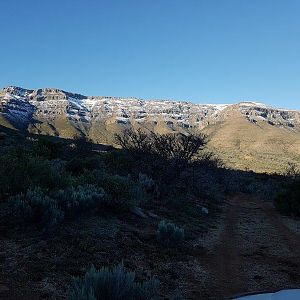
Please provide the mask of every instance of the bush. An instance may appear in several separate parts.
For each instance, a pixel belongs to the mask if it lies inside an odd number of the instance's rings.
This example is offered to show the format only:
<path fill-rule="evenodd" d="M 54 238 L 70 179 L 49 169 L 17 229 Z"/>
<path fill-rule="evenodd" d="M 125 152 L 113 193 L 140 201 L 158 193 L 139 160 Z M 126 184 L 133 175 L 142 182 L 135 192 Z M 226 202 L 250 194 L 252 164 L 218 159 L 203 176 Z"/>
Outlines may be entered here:
<path fill-rule="evenodd" d="M 128 155 L 128 152 L 123 150 L 117 149 L 119 150 L 114 150 L 103 155 L 104 162 L 106 166 L 111 172 L 116 173 L 120 175 L 126 175 L 131 172 L 136 162 L 136 161 L 132 155 Z"/>
<path fill-rule="evenodd" d="M 76 300 L 90 300 L 94 299 L 101 300 L 146 300 L 155 299 L 158 295 L 159 281 L 153 278 L 146 282 L 138 283 L 135 280 L 135 273 L 125 271 L 122 264 L 115 267 L 111 270 L 105 267 L 104 267 L 97 271 L 93 265 L 87 273 L 86 273 L 84 278 L 76 278 L 74 279 L 71 299 Z"/>
<path fill-rule="evenodd" d="M 134 130 L 133 128 L 129 128 L 124 130 L 122 134 L 116 134 L 115 137 L 116 143 L 124 149 L 134 152 L 139 153 L 148 153 L 152 152 L 152 148 L 153 140 L 151 139 L 151 135 L 147 133 L 141 129 Z"/>
<path fill-rule="evenodd" d="M 98 156 L 90 156 L 92 157 L 79 158 L 75 158 L 69 161 L 66 165 L 66 169 L 67 171 L 72 173 L 73 174 L 78 175 L 82 173 L 86 170 L 104 169 L 104 164 L 102 159 Z"/>
<path fill-rule="evenodd" d="M 293 178 L 296 178 L 300 176 L 300 170 L 298 165 L 292 162 L 289 162 L 284 172 L 283 171 L 283 175 Z"/>
<path fill-rule="evenodd" d="M 105 200 L 105 191 L 92 185 L 83 185 L 85 186 L 72 187 L 65 190 L 61 190 L 52 193 L 51 197 L 48 196 L 38 187 L 34 189 L 30 189 L 24 194 L 22 193 L 11 198 L 10 200 L 11 210 L 11 214 L 15 219 L 15 221 L 25 223 L 38 224 L 42 226 L 44 230 L 48 231 L 54 228 L 62 222 L 65 216 L 72 219 L 74 216 L 99 207 Z"/>
<path fill-rule="evenodd" d="M 106 194 L 106 198 L 104 203 L 108 208 L 120 210 L 127 210 L 141 202 L 145 197 L 145 195 L 140 185 L 131 180 L 129 176 L 110 175 L 98 170 L 95 170 L 91 172 L 86 172 L 82 174 L 78 180 L 78 184 L 94 184 L 98 187 L 103 188 Z"/>
<path fill-rule="evenodd" d="M 16 195 L 10 199 L 11 209 L 11 214 L 15 217 L 17 222 L 28 223 L 36 223 L 42 226 L 44 230 L 48 231 L 54 228 L 63 221 L 64 217 L 64 213 L 57 205 L 54 199 L 51 198 L 44 194 L 44 192 L 40 188 L 36 188 L 32 190 L 28 190 L 25 194 Z"/>
<path fill-rule="evenodd" d="M 141 187 L 142 187 L 145 192 L 149 192 L 154 190 L 155 188 L 155 183 L 153 179 L 149 177 L 145 174 L 139 173 L 138 182 Z"/>
<path fill-rule="evenodd" d="M 100 204 L 104 202 L 105 198 L 105 194 L 104 190 L 93 185 L 82 185 L 84 186 L 71 187 L 64 190 L 60 190 L 52 195 L 56 201 L 58 206 L 65 212 L 66 216 L 72 216 L 75 214 L 81 213 L 98 207 Z"/>
<path fill-rule="evenodd" d="M 115 137 L 116 143 L 124 149 L 132 153 L 156 155 L 166 160 L 171 160 L 176 162 L 185 164 L 191 162 L 204 147 L 207 143 L 207 139 L 205 135 L 201 134 L 196 135 L 192 134 L 173 133 L 161 135 L 153 132 L 148 133 L 140 129 L 136 130 L 132 128 L 123 131 L 123 134 L 116 134 Z"/>
<path fill-rule="evenodd" d="M 184 240 L 184 230 L 178 227 L 174 224 L 170 222 L 167 222 L 164 220 L 159 223 L 157 233 L 156 232 L 157 241 L 162 245 L 168 247 L 175 247 L 181 244 Z"/>
<path fill-rule="evenodd" d="M 278 194 L 276 198 L 275 199 L 275 206 L 278 210 L 280 212 L 283 214 L 295 217 L 300 217 L 300 181 L 296 181 L 288 186 L 287 186 L 285 190 Z"/>
<path fill-rule="evenodd" d="M 73 144 L 74 146 L 73 151 L 75 155 L 79 155 L 81 157 L 89 156 L 91 154 L 93 147 L 93 143 L 91 139 L 85 136 L 79 135 L 75 135 L 73 138 Z"/>
<path fill-rule="evenodd" d="M 129 177 L 125 177 L 117 175 L 105 175 L 99 180 L 101 180 L 100 184 L 106 192 L 108 197 L 107 198 L 107 205 L 112 208 L 123 209 L 127 210 L 128 209 L 142 201 L 143 193 L 138 185 L 131 181 Z"/>
<path fill-rule="evenodd" d="M 22 192 L 25 192 L 29 189 L 38 186 L 49 190 L 63 188 L 71 184 L 72 178 L 64 170 L 62 166 L 59 169 L 48 160 L 42 157 L 34 156 L 23 149 L 16 149 L 7 154 L 2 155 L 0 158 L 0 195 L 7 196 L 15 195 Z"/>
<path fill-rule="evenodd" d="M 62 144 L 58 142 L 54 142 L 45 137 L 40 137 L 38 141 L 33 144 L 33 146 L 32 150 L 34 154 L 38 156 L 42 156 L 48 158 L 56 158 L 59 156 L 62 146 Z"/>

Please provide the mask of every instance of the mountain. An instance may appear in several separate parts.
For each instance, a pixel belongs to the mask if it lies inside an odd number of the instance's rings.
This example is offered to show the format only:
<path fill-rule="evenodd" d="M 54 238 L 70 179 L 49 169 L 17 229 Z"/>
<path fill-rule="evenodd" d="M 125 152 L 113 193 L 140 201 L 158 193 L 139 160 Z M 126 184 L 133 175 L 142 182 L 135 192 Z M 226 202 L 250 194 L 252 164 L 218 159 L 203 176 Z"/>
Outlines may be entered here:
<path fill-rule="evenodd" d="M 145 128 L 159 133 L 178 132 L 197 132 L 202 131 L 209 135 L 210 140 L 209 147 L 220 156 L 228 166 L 243 169 L 247 168 L 259 172 L 265 172 L 281 171 L 291 162 L 300 164 L 300 111 L 274 108 L 260 103 L 252 102 L 243 102 L 236 104 L 215 105 L 211 104 L 196 104 L 184 101 L 162 100 L 144 100 L 136 98 L 130 98 L 95 96 L 86 96 L 52 88 L 32 90 L 10 86 L 0 90 L 0 125 L 19 130 L 25 130 L 31 133 L 51 135 L 68 138 L 77 135 L 85 135 L 98 143 L 113 144 L 114 140 L 113 135 L 129 126 Z"/>

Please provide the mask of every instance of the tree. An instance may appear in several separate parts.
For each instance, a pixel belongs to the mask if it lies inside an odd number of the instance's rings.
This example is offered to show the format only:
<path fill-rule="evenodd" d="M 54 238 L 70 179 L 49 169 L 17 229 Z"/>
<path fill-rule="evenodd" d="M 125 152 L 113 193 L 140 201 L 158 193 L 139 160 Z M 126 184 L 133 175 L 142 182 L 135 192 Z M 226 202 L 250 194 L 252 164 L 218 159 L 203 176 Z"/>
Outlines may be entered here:
<path fill-rule="evenodd" d="M 136 130 L 132 128 L 129 128 L 124 130 L 121 134 L 115 134 L 115 137 L 116 143 L 124 149 L 128 151 L 132 151 L 140 153 L 151 152 L 151 144 L 152 142 L 149 134 L 148 134 L 141 129 L 140 128 Z"/>
<path fill-rule="evenodd" d="M 147 133 L 141 129 L 136 129 L 130 128 L 125 130 L 124 130 L 122 134 L 116 134 L 115 137 L 117 144 L 127 151 L 146 154 L 155 155 L 169 161 L 173 161 L 177 163 L 188 163 L 195 159 L 200 150 L 203 150 L 207 142 L 206 136 L 202 134 L 197 135 L 193 134 L 171 133 L 162 135 L 152 132 Z"/>

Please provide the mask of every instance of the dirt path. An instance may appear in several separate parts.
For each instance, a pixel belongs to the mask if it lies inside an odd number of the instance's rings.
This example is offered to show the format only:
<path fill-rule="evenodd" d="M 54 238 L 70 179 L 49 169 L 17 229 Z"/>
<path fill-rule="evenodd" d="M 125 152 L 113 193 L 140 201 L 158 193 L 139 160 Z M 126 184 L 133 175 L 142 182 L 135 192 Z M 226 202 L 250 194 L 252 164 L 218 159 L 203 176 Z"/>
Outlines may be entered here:
<path fill-rule="evenodd" d="M 283 224 L 280 217 L 271 204 L 243 195 L 238 195 L 228 200 L 228 205 L 224 227 L 216 244 L 204 259 L 205 266 L 209 270 L 211 277 L 206 287 L 207 291 L 206 294 L 211 299 L 222 299 L 249 292 L 273 290 L 291 287 L 300 287 L 300 237 L 295 234 Z"/>
<path fill-rule="evenodd" d="M 272 204 L 246 195 L 237 195 L 228 199 L 224 213 L 209 224 L 208 233 L 194 234 L 200 238 L 192 240 L 190 246 L 177 251 L 172 249 L 164 250 L 156 245 L 153 234 L 157 227 L 157 220 L 153 219 L 149 225 L 149 219 L 142 220 L 130 215 L 125 221 L 109 216 L 96 216 L 79 219 L 74 223 L 67 224 L 51 238 L 45 240 L 35 236 L 9 235 L 0 230 L 0 299 L 66 299 L 69 276 L 78 276 L 91 262 L 97 266 L 114 265 L 123 260 L 126 264 L 134 269 L 141 278 L 147 278 L 147 270 L 153 270 L 153 274 L 159 276 L 164 295 L 170 295 L 178 288 L 186 299 L 227 299 L 241 294 L 259 291 L 270 291 L 279 289 L 300 287 L 300 222 L 281 217 L 274 209 Z"/>

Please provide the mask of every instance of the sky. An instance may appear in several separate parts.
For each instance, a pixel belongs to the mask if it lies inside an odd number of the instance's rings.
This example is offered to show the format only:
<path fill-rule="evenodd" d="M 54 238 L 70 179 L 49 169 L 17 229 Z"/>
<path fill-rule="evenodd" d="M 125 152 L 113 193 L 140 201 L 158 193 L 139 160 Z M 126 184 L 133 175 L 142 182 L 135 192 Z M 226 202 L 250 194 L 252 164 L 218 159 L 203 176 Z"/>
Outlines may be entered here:
<path fill-rule="evenodd" d="M 133 96 L 146 99 L 170 99 L 187 100 L 197 103 L 234 103 L 242 101 L 256 101 L 279 107 L 300 109 L 300 0 L 85 0 L 0 0 L 0 87 L 14 85 L 32 89 L 44 87 L 54 87 L 87 95 L 124 96 Z"/>

